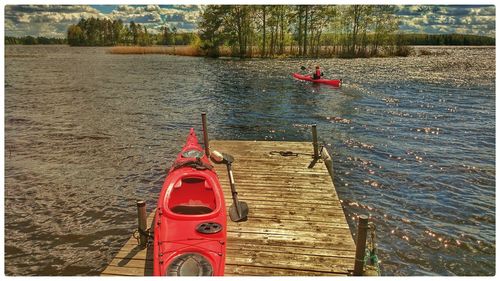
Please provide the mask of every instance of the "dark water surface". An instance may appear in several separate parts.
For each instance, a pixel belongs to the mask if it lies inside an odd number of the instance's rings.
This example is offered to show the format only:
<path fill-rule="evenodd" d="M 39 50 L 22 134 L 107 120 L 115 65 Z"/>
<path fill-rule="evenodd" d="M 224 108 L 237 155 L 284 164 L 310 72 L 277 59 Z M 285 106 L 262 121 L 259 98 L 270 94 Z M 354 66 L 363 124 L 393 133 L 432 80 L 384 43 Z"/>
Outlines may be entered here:
<path fill-rule="evenodd" d="M 167 168 L 183 143 L 190 127 L 194 126 L 201 136 L 200 111 L 207 111 L 210 137 L 216 139 L 308 141 L 310 136 L 309 124 L 317 123 L 320 140 L 325 142 L 334 157 L 335 183 L 349 222 L 353 226 L 357 215 L 370 213 L 377 227 L 379 254 L 384 275 L 495 275 L 495 48 L 432 48 L 434 55 L 397 58 L 338 60 L 224 60 L 158 55 L 111 55 L 103 48 L 71 48 L 64 46 L 6 46 L 5 96 L 5 266 L 7 275 L 98 275 L 130 236 L 136 224 L 135 199 L 146 199 L 150 210 L 155 204 Z M 320 62 L 326 74 L 345 79 L 345 86 L 340 89 L 294 81 L 289 73 Z"/>

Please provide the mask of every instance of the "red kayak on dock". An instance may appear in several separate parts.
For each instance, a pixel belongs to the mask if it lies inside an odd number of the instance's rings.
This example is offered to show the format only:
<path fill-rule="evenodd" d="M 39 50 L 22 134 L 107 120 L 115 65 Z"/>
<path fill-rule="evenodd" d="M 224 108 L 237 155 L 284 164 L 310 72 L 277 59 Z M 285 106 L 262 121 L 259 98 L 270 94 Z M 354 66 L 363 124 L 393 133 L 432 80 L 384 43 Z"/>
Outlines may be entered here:
<path fill-rule="evenodd" d="M 341 87 L 342 83 L 342 79 L 337 80 L 323 79 L 314 79 L 310 76 L 312 75 L 302 75 L 298 73 L 292 73 L 292 76 L 297 79 L 317 83 L 327 84 L 336 87 Z"/>
<path fill-rule="evenodd" d="M 171 167 L 161 190 L 156 211 L 154 226 L 154 242 L 153 275 L 158 276 L 224 276 L 226 249 L 226 208 L 222 189 L 214 169 L 199 143 L 193 128 L 191 128 L 187 141 Z"/>

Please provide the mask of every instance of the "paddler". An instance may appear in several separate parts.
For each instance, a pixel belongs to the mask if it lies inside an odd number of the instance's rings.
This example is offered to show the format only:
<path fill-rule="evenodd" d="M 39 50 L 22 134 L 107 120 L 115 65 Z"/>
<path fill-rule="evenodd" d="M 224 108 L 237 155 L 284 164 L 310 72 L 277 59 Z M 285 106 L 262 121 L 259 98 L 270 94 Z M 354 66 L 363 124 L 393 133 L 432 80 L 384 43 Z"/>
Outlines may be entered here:
<path fill-rule="evenodd" d="M 321 71 L 319 66 L 317 65 L 315 68 L 315 73 L 313 73 L 313 79 L 320 79 L 323 74 Z"/>

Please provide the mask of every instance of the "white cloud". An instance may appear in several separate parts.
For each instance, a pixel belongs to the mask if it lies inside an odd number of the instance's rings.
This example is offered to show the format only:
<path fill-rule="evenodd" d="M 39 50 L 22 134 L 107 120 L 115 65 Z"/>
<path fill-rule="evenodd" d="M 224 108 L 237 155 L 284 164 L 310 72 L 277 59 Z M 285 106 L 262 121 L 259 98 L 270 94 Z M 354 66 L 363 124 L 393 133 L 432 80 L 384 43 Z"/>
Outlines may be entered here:
<path fill-rule="evenodd" d="M 155 11 L 159 11 L 162 9 L 158 6 L 160 5 L 147 5 L 145 10 L 150 12 Z"/>
<path fill-rule="evenodd" d="M 473 19 L 472 18 L 471 16 L 465 16 L 460 18 L 460 22 L 459 23 L 464 25 L 468 25 L 472 24 Z"/>
<path fill-rule="evenodd" d="M 399 6 L 399 10 L 398 14 L 401 14 L 401 28 L 406 31 L 415 32 L 442 33 L 454 33 L 477 34 L 494 36 L 495 32 L 495 6 L 441 6 L 415 5 L 413 6 Z"/>
<path fill-rule="evenodd" d="M 97 8 L 87 5 L 7 5 L 5 9 L 5 26 L 6 36 L 16 34 L 20 36 L 26 35 L 41 36 L 65 37 L 67 25 L 76 23 L 82 18 L 107 18 L 112 20 L 119 19 L 125 22 L 135 21 L 145 26 L 153 32 L 166 25 L 178 27 L 179 32 L 196 30 L 196 26 L 201 12 L 205 6 L 187 5 L 162 6 L 156 5 L 139 6 L 129 5 L 116 6 L 111 12 L 103 13 Z M 423 5 L 405 5 L 397 6 L 401 21 L 401 28 L 406 31 L 417 32 L 461 32 L 466 31 L 470 34 L 487 34 L 495 36 L 495 6 L 465 6 L 449 5 L 445 6 Z"/>

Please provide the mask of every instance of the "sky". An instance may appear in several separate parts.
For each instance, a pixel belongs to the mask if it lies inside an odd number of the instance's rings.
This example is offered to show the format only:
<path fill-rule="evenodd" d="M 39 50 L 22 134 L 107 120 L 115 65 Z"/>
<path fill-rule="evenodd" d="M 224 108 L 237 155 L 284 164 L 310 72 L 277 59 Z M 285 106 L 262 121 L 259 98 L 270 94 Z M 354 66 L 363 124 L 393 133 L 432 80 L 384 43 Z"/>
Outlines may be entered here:
<path fill-rule="evenodd" d="M 196 31 L 198 17 L 203 6 L 199 5 L 6 5 L 5 10 L 5 35 L 18 37 L 30 35 L 35 36 L 56 37 L 61 38 L 66 37 L 67 26 L 78 22 L 80 18 L 99 17 L 97 18 L 120 19 L 127 23 L 131 21 L 145 25 L 151 33 L 166 25 L 177 28 L 178 32 Z M 491 36 L 495 38 L 495 5 L 400 5 L 397 10 L 401 20 L 400 29 L 406 32 L 419 33 L 439 34 L 454 33 Z"/>

